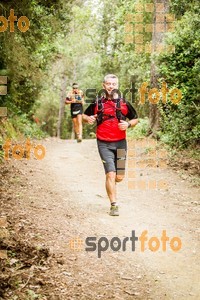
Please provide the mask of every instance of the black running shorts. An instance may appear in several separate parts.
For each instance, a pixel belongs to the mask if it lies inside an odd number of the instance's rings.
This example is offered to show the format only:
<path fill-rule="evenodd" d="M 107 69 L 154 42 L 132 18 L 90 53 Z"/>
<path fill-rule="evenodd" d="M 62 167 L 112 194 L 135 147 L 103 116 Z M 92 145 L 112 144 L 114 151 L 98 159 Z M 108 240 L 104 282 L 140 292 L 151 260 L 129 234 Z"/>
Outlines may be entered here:
<path fill-rule="evenodd" d="M 125 173 L 126 154 L 127 150 L 127 143 L 125 139 L 115 142 L 109 142 L 98 140 L 97 139 L 97 144 L 99 153 L 102 160 L 105 171 L 105 173 L 112 172 L 110 171 L 116 172 L 117 175 L 124 175 Z"/>
<path fill-rule="evenodd" d="M 83 112 L 83 108 L 82 104 L 76 103 L 72 103 L 71 106 L 71 116 L 72 118 L 76 118 L 77 116 L 77 115 L 81 114 L 82 116 Z"/>

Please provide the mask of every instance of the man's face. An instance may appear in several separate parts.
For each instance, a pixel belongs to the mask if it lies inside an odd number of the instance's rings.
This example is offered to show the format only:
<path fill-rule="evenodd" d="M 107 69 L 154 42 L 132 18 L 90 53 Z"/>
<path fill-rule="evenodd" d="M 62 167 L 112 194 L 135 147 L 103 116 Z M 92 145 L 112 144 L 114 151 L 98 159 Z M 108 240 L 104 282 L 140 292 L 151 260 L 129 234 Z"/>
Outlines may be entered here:
<path fill-rule="evenodd" d="M 78 92 L 78 88 L 73 88 L 73 92 L 76 93 Z"/>
<path fill-rule="evenodd" d="M 103 88 L 107 91 L 109 95 L 111 95 L 113 90 L 118 89 L 118 79 L 116 78 L 108 78 L 108 80 L 104 83 L 103 84 Z"/>

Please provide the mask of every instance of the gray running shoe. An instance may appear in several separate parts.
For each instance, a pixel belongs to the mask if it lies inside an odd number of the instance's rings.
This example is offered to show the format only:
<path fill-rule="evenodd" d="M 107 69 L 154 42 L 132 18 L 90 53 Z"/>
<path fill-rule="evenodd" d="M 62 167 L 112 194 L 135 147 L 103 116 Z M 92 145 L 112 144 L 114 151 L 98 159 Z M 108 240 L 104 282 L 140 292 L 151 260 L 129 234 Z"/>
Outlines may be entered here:
<path fill-rule="evenodd" d="M 112 216 L 119 216 L 119 212 L 118 205 L 114 205 L 112 206 L 111 204 L 110 211 L 109 215 Z"/>

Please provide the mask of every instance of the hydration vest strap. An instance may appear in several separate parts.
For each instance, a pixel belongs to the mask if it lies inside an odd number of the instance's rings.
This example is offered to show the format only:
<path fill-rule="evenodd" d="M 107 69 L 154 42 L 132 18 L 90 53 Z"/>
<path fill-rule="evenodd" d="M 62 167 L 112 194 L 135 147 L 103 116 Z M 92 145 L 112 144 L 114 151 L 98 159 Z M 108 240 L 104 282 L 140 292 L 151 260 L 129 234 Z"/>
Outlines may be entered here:
<path fill-rule="evenodd" d="M 120 123 L 120 120 L 124 120 L 127 118 L 122 114 L 121 109 L 121 100 L 120 98 L 116 99 L 115 112 L 115 116 L 108 114 L 104 114 L 104 109 L 102 101 L 102 98 L 98 98 L 100 99 L 97 99 L 97 125 L 99 125 L 104 121 L 109 119 L 114 118 L 116 117 Z"/>
<path fill-rule="evenodd" d="M 121 105 L 120 100 L 122 99 L 118 98 L 117 100 L 116 107 L 116 116 L 119 122 L 121 121 L 119 120 L 122 120 Z"/>
<path fill-rule="evenodd" d="M 102 99 L 100 98 L 98 99 L 97 97 L 97 116 L 96 121 L 97 119 L 97 125 L 100 125 L 103 121 L 103 108 Z"/>

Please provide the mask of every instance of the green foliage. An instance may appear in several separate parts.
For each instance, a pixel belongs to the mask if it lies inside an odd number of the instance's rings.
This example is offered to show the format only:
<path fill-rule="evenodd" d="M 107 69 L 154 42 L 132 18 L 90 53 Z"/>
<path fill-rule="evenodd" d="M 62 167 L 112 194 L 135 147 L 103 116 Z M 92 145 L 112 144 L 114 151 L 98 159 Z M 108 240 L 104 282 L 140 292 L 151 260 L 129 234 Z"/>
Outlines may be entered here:
<path fill-rule="evenodd" d="M 36 294 L 33 290 L 28 289 L 27 291 L 28 299 L 29 300 L 42 299 L 42 296 L 40 294 Z"/>
<path fill-rule="evenodd" d="M 64 139 L 70 139 L 72 134 L 72 126 L 73 126 L 71 117 L 70 110 L 68 110 L 66 109 L 64 117 L 62 121 L 61 128 L 62 128 L 61 133 L 61 138 Z"/>
<path fill-rule="evenodd" d="M 133 128 L 128 129 L 127 137 L 131 139 L 140 138 L 144 137 L 145 136 L 146 136 L 149 124 L 148 119 L 149 118 L 145 118 L 143 119 L 139 119 L 139 123 Z"/>
<path fill-rule="evenodd" d="M 96 124 L 91 126 L 92 125 L 86 124 L 85 124 L 83 128 L 83 138 L 86 139 L 91 139 L 96 138 L 96 133 L 95 135 L 96 131 Z"/>
<path fill-rule="evenodd" d="M 36 102 L 33 110 L 36 111 L 37 116 L 40 121 L 42 130 L 46 132 L 51 136 L 56 136 L 57 130 L 57 126 L 59 110 L 59 93 L 52 87 L 48 89 L 50 90 L 45 90 L 37 102 Z"/>
<path fill-rule="evenodd" d="M 199 0 L 189 0 L 191 1 L 185 0 L 172 0 L 170 3 L 171 8 L 173 13 L 177 14 L 176 15 L 176 17 L 180 18 L 182 16 L 188 11 L 194 11 L 199 8 Z"/>
<path fill-rule="evenodd" d="M 182 99 L 180 105 L 174 105 L 169 103 L 161 108 L 163 134 L 161 134 L 161 139 L 173 146 L 182 148 L 197 144 L 200 139 L 200 108 L 199 104 L 200 98 L 200 89 L 199 85 L 200 79 L 200 29 L 199 14 L 191 11 L 186 13 L 178 23 L 175 32 L 169 41 L 169 42 L 175 45 L 176 53 L 163 55 L 160 60 L 160 71 L 165 80 L 170 86 L 174 86 L 178 88 L 182 91 Z"/>
<path fill-rule="evenodd" d="M 15 33 L 10 33 L 8 29 L 6 32 L 0 34 L 0 48 L 1 52 L 0 69 L 5 69 L 8 76 L 8 95 L 1 99 L 1 103 L 6 107 L 9 103 L 11 97 L 13 103 L 23 112 L 28 113 L 38 98 L 43 87 L 46 73 L 50 62 L 52 61 L 56 54 L 56 49 L 54 42 L 56 35 L 62 32 L 62 34 L 68 32 L 68 26 L 65 25 L 70 21 L 69 15 L 71 4 L 63 4 L 62 0 L 50 1 L 32 1 L 25 0 L 21 1 L 7 1 L 3 3 L 4 15 L 8 16 L 12 7 L 16 16 L 20 16 L 25 15 L 30 21 L 30 25 L 29 30 L 23 33 L 18 29 L 15 21 Z M 64 24 L 63 17 L 67 16 Z"/>
<path fill-rule="evenodd" d="M 14 136 L 16 132 L 15 123 L 21 134 L 32 135 L 35 130 L 35 135 L 40 135 L 32 126 L 26 125 L 26 118 L 30 119 L 31 114 L 35 114 L 39 118 L 41 128 L 53 137 L 57 134 L 57 129 L 60 99 L 62 92 L 63 75 L 67 78 L 66 88 L 70 90 L 72 82 L 78 82 L 82 90 L 94 87 L 98 92 L 102 87 L 102 79 L 108 73 L 115 73 L 120 79 L 120 92 L 131 87 L 132 81 L 136 81 L 136 90 L 146 81 L 150 83 L 150 68 L 153 57 L 145 52 L 141 53 L 136 53 L 134 43 L 125 44 L 125 34 L 126 14 L 136 14 L 133 0 L 117 0 L 112 3 L 108 0 L 98 1 L 89 0 L 85 1 L 43 0 L 20 0 L 11 1 L 1 1 L 2 14 L 8 17 L 11 7 L 17 16 L 26 15 L 31 21 L 30 29 L 25 33 L 20 32 L 15 24 L 15 33 L 11 35 L 9 31 L 0 34 L 0 49 L 1 53 L 0 66 L 0 75 L 8 75 L 8 95 L 0 97 L 0 106 L 7 106 L 9 111 L 9 119 L 13 117 L 14 123 L 10 122 L 9 132 Z M 173 0 L 170 5 L 171 13 L 175 14 L 177 21 L 175 32 L 168 34 L 168 43 L 174 45 L 176 50 L 174 54 L 168 53 L 158 56 L 157 64 L 160 72 L 159 76 L 172 88 L 177 87 L 182 91 L 183 97 L 181 102 L 178 106 L 171 104 L 169 100 L 166 105 L 159 104 L 162 130 L 159 134 L 161 139 L 173 146 L 180 147 L 186 147 L 196 144 L 199 140 L 199 132 L 200 68 L 200 47 L 199 0 Z M 130 130 L 128 134 L 133 134 L 140 136 L 145 134 L 149 109 L 149 104 L 138 105 L 138 93 L 133 104 L 142 120 L 134 130 Z M 71 138 L 72 122 L 68 107 L 65 111 L 61 126 L 61 138 Z M 84 125 L 83 137 L 90 137 L 90 131 L 94 132 L 96 128 Z M 144 12 L 144 23 L 152 23 L 152 15 Z M 150 33 L 143 32 L 145 42 L 151 39 Z M 139 3 L 153 3 L 153 0 L 140 0 Z M 130 93 L 127 98 L 130 102 Z"/>
<path fill-rule="evenodd" d="M 28 138 L 32 138 L 39 139 L 43 138 L 47 136 L 40 128 L 37 124 L 29 120 L 25 114 L 18 116 L 14 116 L 11 118 L 5 121 L 0 121 L 1 125 L 0 133 L 1 135 L 0 139 L 12 138 L 10 139 L 16 140 L 23 137 Z"/>

